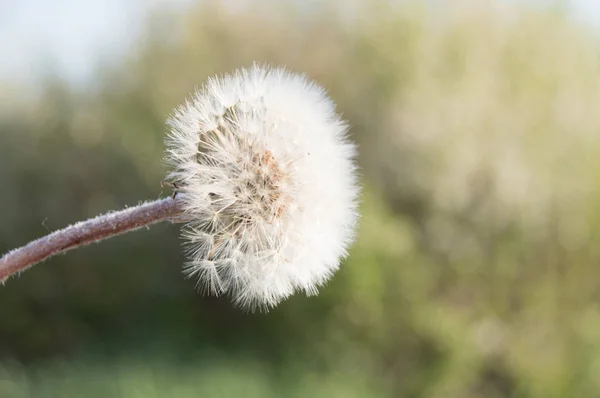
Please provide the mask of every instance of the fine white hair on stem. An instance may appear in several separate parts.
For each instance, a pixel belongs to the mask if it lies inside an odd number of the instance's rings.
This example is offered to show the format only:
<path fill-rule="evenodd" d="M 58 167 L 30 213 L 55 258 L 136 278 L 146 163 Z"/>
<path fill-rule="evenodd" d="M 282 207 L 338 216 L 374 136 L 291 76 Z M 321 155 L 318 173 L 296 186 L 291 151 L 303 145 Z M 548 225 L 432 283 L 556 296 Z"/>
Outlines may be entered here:
<path fill-rule="evenodd" d="M 167 122 L 171 130 L 167 140 L 167 162 L 171 169 L 168 178 L 175 186 L 189 220 L 183 231 L 188 258 L 185 268 L 187 274 L 198 278 L 198 287 L 216 295 L 228 293 L 237 305 L 251 309 L 272 307 L 298 290 L 311 295 L 333 275 L 354 238 L 359 190 L 354 160 L 355 146 L 347 140 L 347 125 L 339 117 L 323 89 L 303 76 L 294 74 L 285 69 L 255 65 L 251 68 L 238 70 L 234 73 L 211 79 L 174 112 Z"/>

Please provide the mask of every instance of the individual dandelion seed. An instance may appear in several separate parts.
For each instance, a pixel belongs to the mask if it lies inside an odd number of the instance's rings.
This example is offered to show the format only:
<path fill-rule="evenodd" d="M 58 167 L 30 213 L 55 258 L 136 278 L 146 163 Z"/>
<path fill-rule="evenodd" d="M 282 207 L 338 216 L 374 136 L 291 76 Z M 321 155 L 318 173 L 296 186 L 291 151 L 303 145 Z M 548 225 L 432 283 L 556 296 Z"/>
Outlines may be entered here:
<path fill-rule="evenodd" d="M 334 274 L 353 239 L 357 213 L 358 186 L 354 162 L 355 148 L 347 139 L 347 126 L 339 117 L 323 89 L 303 77 L 283 69 L 256 66 L 211 79 L 174 112 L 168 121 L 170 132 L 167 138 L 166 162 L 170 168 L 166 181 L 174 187 L 175 196 L 115 213 L 110 213 L 51 234 L 5 255 L 0 261 L 0 280 L 56 253 L 162 220 L 185 222 L 182 232 L 187 260 L 184 268 L 186 275 L 197 278 L 200 289 L 216 295 L 229 294 L 237 305 L 251 309 L 272 307 L 298 290 L 311 295 Z"/>

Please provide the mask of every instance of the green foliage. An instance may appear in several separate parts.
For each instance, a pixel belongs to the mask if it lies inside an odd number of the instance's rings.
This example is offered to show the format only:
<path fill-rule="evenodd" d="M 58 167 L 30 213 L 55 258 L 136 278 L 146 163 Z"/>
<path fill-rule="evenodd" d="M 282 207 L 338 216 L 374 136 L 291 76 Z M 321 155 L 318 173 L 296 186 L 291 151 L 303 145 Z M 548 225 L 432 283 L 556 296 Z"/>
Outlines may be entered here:
<path fill-rule="evenodd" d="M 76 92 L 60 81 L 48 81 L 38 100 L 14 101 L 0 112 L 0 252 L 44 233 L 103 211 L 169 194 L 160 190 L 165 116 L 208 76 L 258 61 L 286 65 L 323 83 L 351 125 L 353 138 L 359 143 L 365 186 L 358 238 L 347 261 L 318 297 L 293 297 L 268 314 L 245 314 L 231 307 L 227 299 L 201 297 L 194 292 L 194 282 L 181 277 L 182 256 L 175 227 L 165 225 L 95 245 L 52 260 L 9 282 L 0 291 L 0 396 L 203 396 L 476 397 L 599 397 L 600 329 L 598 250 L 600 174 L 600 62 L 597 38 L 557 12 L 470 3 L 435 10 L 422 5 L 331 1 L 308 7 L 273 1 L 249 1 L 233 6 L 206 0 L 182 15 L 166 13 L 150 17 L 144 42 L 119 65 L 98 79 L 92 89 Z"/>

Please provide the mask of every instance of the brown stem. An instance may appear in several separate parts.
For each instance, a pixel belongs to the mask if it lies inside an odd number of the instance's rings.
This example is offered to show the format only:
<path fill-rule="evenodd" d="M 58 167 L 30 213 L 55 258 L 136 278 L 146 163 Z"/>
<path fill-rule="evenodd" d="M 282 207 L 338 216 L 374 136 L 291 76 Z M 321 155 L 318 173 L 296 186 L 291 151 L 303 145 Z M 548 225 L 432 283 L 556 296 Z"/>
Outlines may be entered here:
<path fill-rule="evenodd" d="M 118 211 L 109 213 L 78 223 L 57 231 L 33 241 L 22 247 L 9 252 L 0 259 L 0 283 L 13 274 L 23 271 L 29 267 L 50 257 L 77 247 L 82 246 L 162 221 L 176 219 L 184 213 L 177 198 L 166 198 Z"/>

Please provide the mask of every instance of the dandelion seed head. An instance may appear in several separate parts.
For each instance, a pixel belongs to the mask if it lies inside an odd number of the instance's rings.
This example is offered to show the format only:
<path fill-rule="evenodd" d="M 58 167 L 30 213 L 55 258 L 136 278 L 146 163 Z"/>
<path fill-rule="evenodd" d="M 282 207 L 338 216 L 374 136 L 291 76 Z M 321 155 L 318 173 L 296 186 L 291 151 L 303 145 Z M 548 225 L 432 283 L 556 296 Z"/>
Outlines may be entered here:
<path fill-rule="evenodd" d="M 355 148 L 347 139 L 347 126 L 339 117 L 323 89 L 303 77 L 283 69 L 256 66 L 211 79 L 176 110 L 168 122 L 171 131 L 167 139 L 167 161 L 171 169 L 168 178 L 176 185 L 189 221 L 183 231 L 188 259 L 184 272 L 199 279 L 199 287 L 213 294 L 230 294 L 236 304 L 248 308 L 269 308 L 299 290 L 312 294 L 333 275 L 353 239 L 357 213 L 358 187 L 354 162 Z"/>

